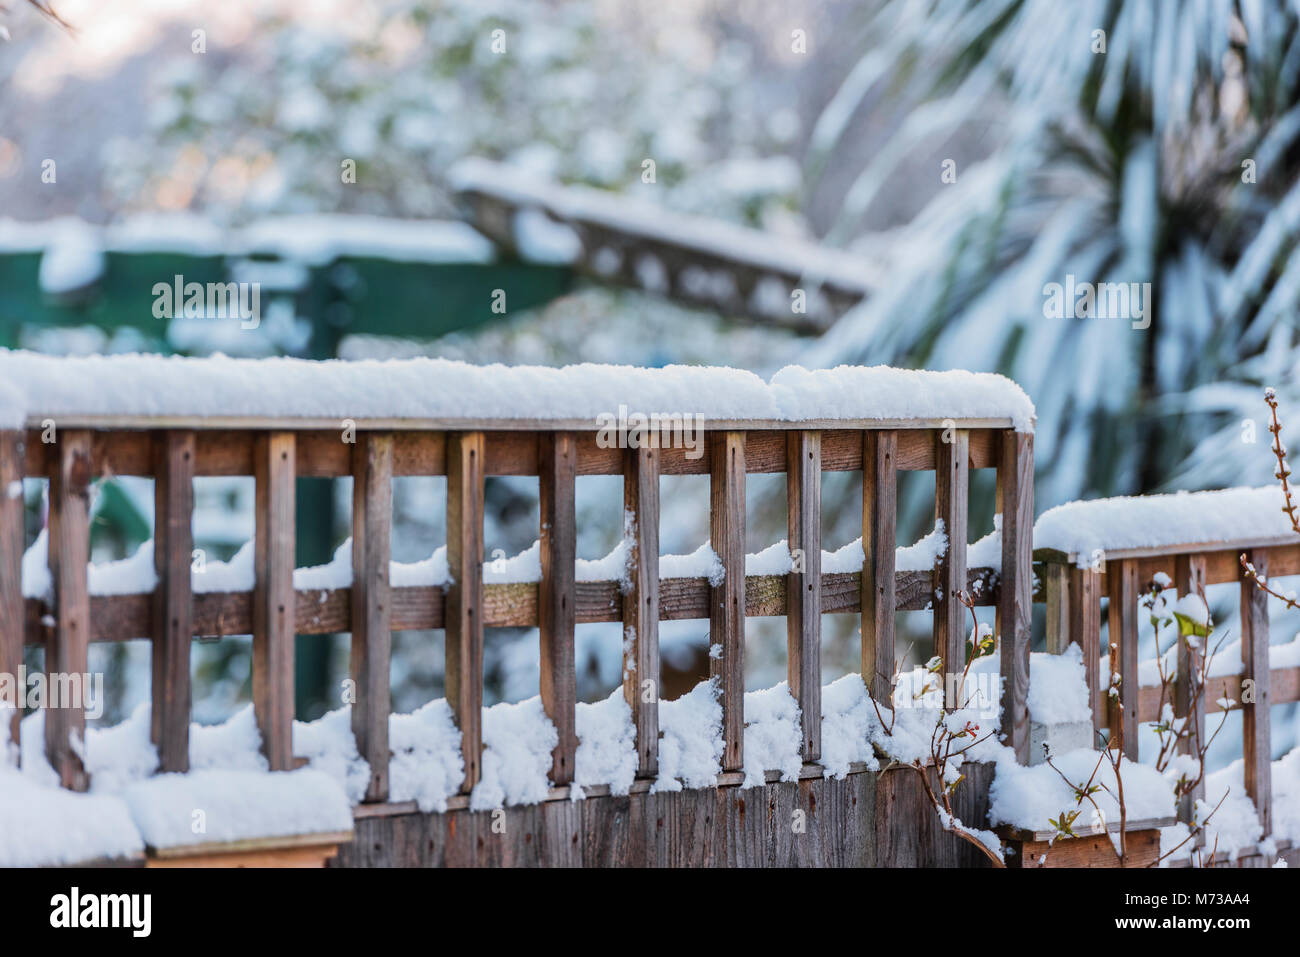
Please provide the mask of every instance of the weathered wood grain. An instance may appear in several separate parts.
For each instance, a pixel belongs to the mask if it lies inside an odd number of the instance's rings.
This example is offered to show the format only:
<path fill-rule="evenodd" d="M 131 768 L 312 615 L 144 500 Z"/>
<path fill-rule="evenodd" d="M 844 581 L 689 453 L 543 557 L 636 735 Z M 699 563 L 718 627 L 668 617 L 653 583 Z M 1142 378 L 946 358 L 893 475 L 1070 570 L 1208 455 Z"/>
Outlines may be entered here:
<path fill-rule="evenodd" d="M 89 487 L 91 479 L 91 433 L 82 430 L 60 429 L 50 479 L 48 530 L 48 559 L 55 599 L 54 625 L 47 630 L 46 673 L 52 680 L 84 682 L 88 677 L 88 651 L 90 628 L 90 606 L 86 571 L 89 558 Z M 63 787 L 84 792 L 89 787 L 89 778 L 80 755 L 85 739 L 84 686 L 79 700 L 61 701 L 58 706 L 45 708 L 46 754 Z"/>
<path fill-rule="evenodd" d="M 800 707 L 802 727 L 802 758 L 807 763 L 820 758 L 821 734 L 821 511 L 821 433 L 802 431 L 787 434 L 787 486 L 788 546 L 797 561 L 787 577 L 787 675 L 790 692 Z"/>
<path fill-rule="evenodd" d="M 538 618 L 540 653 L 540 693 L 543 706 L 557 732 L 557 743 L 552 756 L 551 781 L 557 785 L 573 781 L 576 747 L 576 664 L 574 642 L 577 603 L 575 577 L 577 528 L 576 517 L 576 436 L 571 431 L 542 435 L 540 445 L 539 492 L 541 580 L 538 587 Z"/>
<path fill-rule="evenodd" d="M 1119 696 L 1108 695 L 1108 723 L 1110 730 L 1110 747 L 1117 748 L 1122 740 L 1123 754 L 1133 761 L 1138 761 L 1138 712 L 1139 702 L 1138 655 L 1138 584 L 1136 563 L 1131 560 L 1123 560 L 1109 565 L 1109 606 L 1110 673 L 1119 675 Z"/>
<path fill-rule="evenodd" d="M 189 768 L 188 744 L 192 697 L 190 658 L 194 631 L 191 580 L 193 489 L 195 438 L 194 431 L 176 430 L 157 433 L 154 437 L 155 510 L 154 560 L 158 581 L 154 594 L 152 655 L 152 689 L 151 738 L 158 751 L 160 772 L 186 772 Z"/>
<path fill-rule="evenodd" d="M 483 595 L 484 435 L 480 431 L 452 434 L 448 442 L 447 523 L 447 555 L 452 582 L 447 590 L 445 603 L 446 655 L 446 695 L 461 733 L 466 772 L 461 791 L 470 792 L 480 778 L 482 745 L 481 713 L 483 690 Z"/>
<path fill-rule="evenodd" d="M 1205 697 L 1200 685 L 1202 662 L 1201 642 L 1192 643 L 1180 635 L 1177 646 L 1177 676 L 1174 687 L 1173 704 L 1175 716 L 1186 719 L 1187 736 L 1179 740 L 1178 749 L 1181 754 L 1196 755 L 1205 743 Z M 1173 581 L 1180 597 L 1188 595 L 1204 595 L 1206 566 L 1202 556 L 1187 555 L 1178 557 Z M 1179 820 L 1191 822 L 1196 801 L 1206 797 L 1203 776 L 1193 789 L 1181 797 L 1179 807 Z"/>
<path fill-rule="evenodd" d="M 352 727 L 359 755 L 369 764 L 370 774 L 364 800 L 375 802 L 388 800 L 389 747 L 388 728 L 391 705 L 390 686 L 392 613 L 390 570 L 391 553 L 393 434 L 365 432 L 358 434 L 352 447 L 353 469 L 353 530 L 352 543 L 353 585 L 350 591 L 350 668 L 356 691 L 351 711 Z"/>
<path fill-rule="evenodd" d="M 719 653 L 710 655 L 711 675 L 719 680 L 723 718 L 723 770 L 740 770 L 743 766 L 743 742 L 744 648 L 746 607 L 745 558 L 746 500 L 746 437 L 744 432 L 723 432 L 712 435 L 710 486 L 710 513 L 711 543 L 722 564 L 725 575 L 724 581 L 711 589 L 710 643 L 719 647 Z"/>
<path fill-rule="evenodd" d="M 891 431 L 867 431 L 862 433 L 864 471 L 862 487 L 862 538 L 865 560 L 859 583 L 861 618 L 861 675 L 872 696 L 878 701 L 890 701 L 895 662 L 896 589 L 897 577 L 895 572 L 898 433 Z M 933 594 L 932 587 L 925 590 L 926 597 Z"/>
<path fill-rule="evenodd" d="M 1243 573 L 1241 584 L 1241 627 L 1243 739 L 1244 784 L 1246 792 L 1254 803 L 1264 835 L 1272 833 L 1271 742 L 1270 706 L 1273 702 L 1270 685 L 1268 595 Z M 1247 551 L 1247 560 L 1253 564 L 1259 578 L 1267 580 L 1270 576 L 1267 556 Z M 1246 682 L 1253 682 L 1253 695 L 1246 694 Z"/>
<path fill-rule="evenodd" d="M 1032 613 L 1032 544 L 1034 515 L 1033 496 L 1033 435 L 1008 430 L 1003 436 L 998 473 L 998 494 L 1002 524 L 1001 589 L 997 612 L 1001 649 L 1002 705 L 1002 729 L 1006 736 L 1005 744 L 1013 749 L 1019 763 L 1029 762 L 1029 724 L 1028 699 Z"/>
<path fill-rule="evenodd" d="M 25 468 L 25 432 L 18 430 L 0 430 L 0 674 L 17 676 L 22 665 L 25 636 L 25 611 L 21 583 L 21 561 L 25 548 L 22 484 Z M 0 696 L 0 707 L 7 706 L 11 708 L 8 722 L 0 722 L 0 751 L 7 741 L 17 745 L 19 741 L 19 726 L 23 713 L 20 689 L 12 682 L 13 696 L 9 701 Z"/>
<path fill-rule="evenodd" d="M 962 671 L 966 658 L 966 636 L 970 626 L 969 612 L 959 599 L 959 594 L 966 586 L 966 544 L 968 540 L 969 450 L 969 432 L 961 429 L 944 429 L 935 433 L 936 486 L 935 501 L 935 521 L 942 521 L 947 542 L 935 564 L 934 652 L 944 658 L 945 672 L 956 675 Z"/>
<path fill-rule="evenodd" d="M 262 740 L 261 745 L 271 771 L 291 770 L 295 765 L 292 749 L 292 726 L 294 715 L 294 662 L 296 598 L 292 579 L 295 563 L 295 436 L 291 431 L 259 434 L 255 449 L 255 587 L 252 604 L 252 676 L 254 712 Z"/>
<path fill-rule="evenodd" d="M 658 624 L 660 616 L 659 545 L 659 473 L 660 449 L 652 446 L 625 449 L 624 496 L 625 534 L 629 534 L 631 545 L 627 570 L 629 587 L 622 595 L 623 645 L 624 651 L 623 690 L 635 724 L 638 775 L 648 778 L 658 773 L 659 706 L 661 673 Z"/>
<path fill-rule="evenodd" d="M 1098 730 L 1105 725 L 1104 698 L 1099 671 L 1099 664 L 1101 656 L 1100 635 L 1102 581 L 1100 573 L 1094 569 L 1069 566 L 1068 617 L 1068 640 L 1080 647 L 1085 665 L 1085 678 L 1087 683 L 1090 709 L 1093 715 L 1094 728 Z"/>

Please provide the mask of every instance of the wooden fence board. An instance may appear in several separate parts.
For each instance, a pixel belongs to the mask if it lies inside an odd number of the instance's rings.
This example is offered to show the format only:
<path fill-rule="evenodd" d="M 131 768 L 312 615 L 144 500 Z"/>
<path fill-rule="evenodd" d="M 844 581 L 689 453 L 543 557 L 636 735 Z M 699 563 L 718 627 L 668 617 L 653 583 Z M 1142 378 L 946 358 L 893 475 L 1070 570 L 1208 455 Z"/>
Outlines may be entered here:
<path fill-rule="evenodd" d="M 25 548 L 24 502 L 22 492 L 22 483 L 25 467 L 25 432 L 18 430 L 0 430 L 0 674 L 17 676 L 22 663 L 26 629 L 21 579 L 21 561 Z M 4 750 L 6 741 L 18 745 L 20 721 L 23 715 L 22 692 L 14 681 L 11 686 L 15 695 L 11 701 L 0 698 L 0 707 L 7 705 L 12 708 L 7 723 L 0 722 L 0 750 Z"/>
<path fill-rule="evenodd" d="M 483 596 L 484 436 L 480 431 L 450 435 L 448 443 L 447 524 L 447 554 L 452 582 L 446 592 L 446 696 L 461 732 L 465 771 L 462 791 L 468 793 L 480 779 L 482 740 L 481 716 L 483 691 Z"/>
<path fill-rule="evenodd" d="M 1136 563 L 1130 559 L 1109 564 L 1109 632 L 1111 672 L 1119 675 L 1119 696 L 1108 695 L 1109 726 L 1111 735 L 1109 747 L 1117 747 L 1122 736 L 1124 755 L 1134 761 L 1138 760 L 1138 711 L 1140 694 L 1138 672 L 1138 587 Z"/>
<path fill-rule="evenodd" d="M 191 581 L 193 490 L 195 439 L 194 431 L 174 430 L 154 434 L 155 513 L 154 560 L 158 581 L 154 596 L 152 658 L 152 693 L 151 738 L 158 751 L 160 772 L 186 772 L 189 768 L 188 744 L 192 697 L 191 680 L 191 645 L 194 632 Z"/>
<path fill-rule="evenodd" d="M 745 621 L 746 437 L 744 432 L 714 433 L 711 449 L 711 502 L 710 515 L 711 543 L 723 566 L 725 577 L 723 583 L 712 588 L 710 642 L 721 650 L 717 655 L 710 654 L 711 674 L 719 680 L 722 698 L 723 720 L 723 770 L 740 770 L 743 766 L 743 737 L 744 653 Z"/>
<path fill-rule="evenodd" d="M 659 472 L 660 450 L 655 447 L 639 447 L 625 450 L 624 496 L 625 534 L 630 535 L 631 546 L 627 573 L 630 586 L 622 596 L 623 644 L 624 650 L 623 689 L 636 729 L 636 744 L 639 777 L 652 777 L 658 773 L 659 691 L 661 676 L 658 623 L 660 614 L 659 547 Z"/>
<path fill-rule="evenodd" d="M 866 466 L 862 486 L 862 539 L 864 550 L 864 564 L 860 579 L 861 632 L 861 674 L 870 693 L 878 702 L 889 702 L 895 664 L 896 575 L 895 566 L 897 492 L 897 449 L 898 433 L 890 431 L 863 431 L 863 461 Z M 932 586 L 925 594 L 933 595 Z"/>
<path fill-rule="evenodd" d="M 559 786 L 573 781 L 576 746 L 576 665 L 574 639 L 577 606 L 575 576 L 576 542 L 576 436 L 568 431 L 541 436 L 539 490 L 541 579 L 538 589 L 538 619 L 540 650 L 540 693 L 544 709 L 557 731 L 557 743 L 552 756 L 551 781 Z"/>
<path fill-rule="evenodd" d="M 1273 702 L 1270 689 L 1268 595 L 1243 573 L 1241 587 L 1241 643 L 1243 691 L 1242 695 L 1244 784 L 1246 792 L 1253 801 L 1265 835 L 1272 833 L 1272 813 L 1270 707 Z M 1254 565 L 1257 575 L 1265 580 L 1269 577 L 1268 558 L 1264 555 L 1249 551 L 1246 558 Z M 1246 681 L 1253 681 L 1253 695 L 1246 695 Z"/>
<path fill-rule="evenodd" d="M 350 668 L 355 687 L 355 700 L 351 708 L 352 728 L 360 756 L 369 763 L 370 775 L 364 799 L 373 802 L 387 801 L 389 786 L 389 735 L 392 610 L 390 571 L 391 554 L 393 434 L 364 432 L 357 435 L 353 450 L 353 527 L 352 546 L 353 585 L 350 591 Z"/>
<path fill-rule="evenodd" d="M 88 651 L 90 627 L 90 606 L 87 578 L 89 554 L 89 493 L 92 438 L 88 431 L 64 429 L 59 432 L 50 478 L 48 529 L 48 558 L 55 599 L 54 625 L 47 631 L 46 672 L 50 677 L 63 676 L 64 682 L 88 678 Z M 80 702 L 62 701 L 55 707 L 45 708 L 46 754 L 63 787 L 84 792 L 90 784 L 80 753 L 85 739 L 84 686 Z"/>
<path fill-rule="evenodd" d="M 997 612 L 1001 649 L 1002 703 L 1002 729 L 1006 736 L 1005 743 L 1014 750 L 1020 764 L 1029 763 L 1029 729 L 1028 698 L 1032 612 L 1032 543 L 1034 515 L 1032 434 L 1009 431 L 1004 432 L 998 474 L 999 505 L 1002 517 L 1002 585 Z"/>
<path fill-rule="evenodd" d="M 787 455 L 787 482 L 788 546 L 799 561 L 787 579 L 787 670 L 789 690 L 800 706 L 802 727 L 802 757 L 805 762 L 815 762 L 820 756 L 821 734 L 821 534 L 821 435 L 816 432 L 793 432 L 788 434 Z"/>
<path fill-rule="evenodd" d="M 935 433 L 936 484 L 935 505 L 936 521 L 943 521 L 946 544 L 935 565 L 934 653 L 943 656 L 945 673 L 960 674 L 966 658 L 966 636 L 970 626 L 969 612 L 960 601 L 958 593 L 966 587 L 966 544 L 968 540 L 969 433 L 961 429 L 945 429 Z"/>
<path fill-rule="evenodd" d="M 1195 755 L 1205 740 L 1205 696 L 1200 687 L 1200 676 L 1202 669 L 1202 639 L 1193 646 L 1186 638 L 1179 636 L 1176 661 L 1177 677 L 1175 682 L 1173 706 L 1175 715 L 1186 719 L 1187 736 L 1179 740 L 1179 753 Z M 1206 566 L 1203 556 L 1188 555 L 1178 557 L 1173 581 L 1180 597 L 1187 595 L 1204 595 Z M 1194 788 L 1180 799 L 1179 820 L 1191 822 L 1195 802 L 1205 798 L 1204 778 Z"/>
<path fill-rule="evenodd" d="M 255 454 L 255 587 L 253 601 L 252 681 L 254 710 L 270 770 L 291 770 L 295 765 L 292 750 L 292 726 L 294 715 L 294 658 L 296 602 L 292 578 L 295 565 L 295 435 L 291 432 L 272 432 L 258 435 Z"/>

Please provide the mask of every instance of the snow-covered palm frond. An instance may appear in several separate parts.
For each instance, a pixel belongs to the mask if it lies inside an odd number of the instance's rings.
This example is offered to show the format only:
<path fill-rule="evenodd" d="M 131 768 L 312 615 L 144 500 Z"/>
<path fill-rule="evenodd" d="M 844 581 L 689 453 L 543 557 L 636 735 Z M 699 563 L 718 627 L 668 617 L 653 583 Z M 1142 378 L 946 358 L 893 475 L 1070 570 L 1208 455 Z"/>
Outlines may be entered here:
<path fill-rule="evenodd" d="M 1294 313 L 1300 294 L 1300 159 L 1300 17 L 1284 2 L 1113 0 L 1065 4 L 1050 0 L 936 1 L 885 5 L 878 17 L 893 33 L 848 79 L 816 126 L 824 150 L 874 82 L 925 82 L 930 98 L 893 147 L 864 164 L 845 201 L 838 232 L 849 235 L 917 143 L 954 134 L 974 118 L 1003 118 L 1001 144 L 984 162 L 966 168 L 912 223 L 888 237 L 891 287 L 844 318 L 804 356 L 808 363 L 887 362 L 1000 371 L 1020 381 L 1037 402 L 1041 505 L 1083 495 L 1149 491 L 1178 479 L 1195 484 L 1236 484 L 1231 456 L 1220 469 L 1183 464 L 1189 455 L 1225 454 L 1224 441 L 1240 441 L 1244 404 L 1262 378 L 1294 367 Z M 1071 276 L 1081 283 L 1150 283 L 1149 328 L 1123 318 L 1047 318 L 1045 288 Z"/>

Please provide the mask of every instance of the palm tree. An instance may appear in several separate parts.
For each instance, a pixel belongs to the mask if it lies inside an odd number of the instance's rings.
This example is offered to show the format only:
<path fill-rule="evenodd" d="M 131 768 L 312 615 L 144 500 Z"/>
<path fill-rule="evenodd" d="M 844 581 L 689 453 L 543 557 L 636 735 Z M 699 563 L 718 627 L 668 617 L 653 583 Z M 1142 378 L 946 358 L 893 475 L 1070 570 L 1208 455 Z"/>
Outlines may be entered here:
<path fill-rule="evenodd" d="M 854 237 L 867 207 L 889 185 L 918 144 L 951 136 L 975 118 L 994 123 L 1001 142 L 987 158 L 962 170 L 910 224 L 878 243 L 892 263 L 890 289 L 844 317 L 805 357 L 807 363 L 873 362 L 1000 371 L 1021 382 L 1038 404 L 1039 507 L 1082 496 L 1154 491 L 1178 482 L 1206 485 L 1241 482 L 1240 457 L 1223 454 L 1242 439 L 1242 417 L 1259 418 L 1258 381 L 1295 367 L 1294 307 L 1300 292 L 1300 141 L 1300 19 L 1285 2 L 1110 0 L 1064 4 L 1051 0 L 932 0 L 881 4 L 870 24 L 882 43 L 859 62 L 817 124 L 809 163 L 814 172 L 836 149 L 843 117 L 885 84 L 920 86 L 923 98 L 897 135 L 857 175 L 832 235 Z M 1072 282 L 1151 284 L 1142 318 L 1055 318 L 1044 291 Z"/>

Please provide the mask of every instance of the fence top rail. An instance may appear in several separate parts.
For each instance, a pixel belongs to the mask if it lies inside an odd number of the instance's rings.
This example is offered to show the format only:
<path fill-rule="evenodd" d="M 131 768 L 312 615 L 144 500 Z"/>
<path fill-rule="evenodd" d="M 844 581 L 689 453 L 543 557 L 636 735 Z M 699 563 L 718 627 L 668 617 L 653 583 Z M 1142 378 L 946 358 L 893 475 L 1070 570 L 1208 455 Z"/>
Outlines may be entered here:
<path fill-rule="evenodd" d="M 556 368 L 471 364 L 432 358 L 379 361 L 160 357 L 149 355 L 57 357 L 0 349 L 0 428 L 39 427 L 47 418 L 64 428 L 336 428 L 347 419 L 359 428 L 580 430 L 699 427 L 743 429 L 774 428 L 1009 428 L 1032 432 L 1035 409 L 1022 389 L 1004 376 L 961 371 L 925 372 L 877 367 L 846 367 L 812 371 L 789 365 L 766 381 L 752 372 L 727 368 L 674 366 L 655 369 L 587 364 Z"/>
<path fill-rule="evenodd" d="M 1118 497 L 1074 502 L 1052 508 L 1039 517 L 1034 528 L 1035 560 L 1095 567 L 1103 561 L 1221 552 L 1300 545 L 1300 539 L 1283 509 L 1285 499 L 1279 486 L 1266 486 L 1136 497 Z"/>

